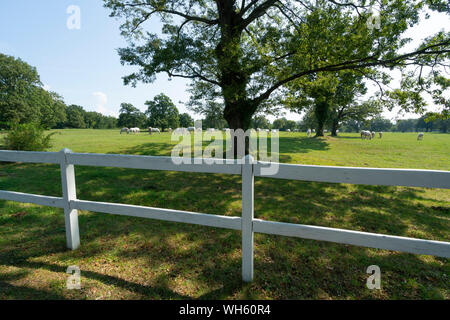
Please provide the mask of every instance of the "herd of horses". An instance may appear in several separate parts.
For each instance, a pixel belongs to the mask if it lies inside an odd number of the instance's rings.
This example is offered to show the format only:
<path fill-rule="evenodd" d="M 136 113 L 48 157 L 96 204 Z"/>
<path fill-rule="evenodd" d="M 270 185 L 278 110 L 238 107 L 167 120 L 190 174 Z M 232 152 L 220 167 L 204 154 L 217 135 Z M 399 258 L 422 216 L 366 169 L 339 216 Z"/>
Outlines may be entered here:
<path fill-rule="evenodd" d="M 366 130 L 362 130 L 360 133 L 361 139 L 366 139 L 370 140 L 375 138 L 376 134 L 375 132 Z M 130 128 L 125 127 L 120 130 L 120 134 L 125 133 L 129 134 L 132 133 L 137 134 L 135 133 L 140 133 L 141 129 L 136 127 Z M 161 130 L 158 128 L 149 127 L 148 129 L 148 133 L 150 134 L 155 133 L 161 133 Z M 194 131 L 197 130 L 193 127 L 188 127 L 190 128 L 179 128 L 175 130 L 182 130 L 188 132 Z M 418 134 L 417 140 L 423 140 L 424 135 L 423 131 Z M 307 136 L 310 137 L 313 131 L 314 132 L 316 131 L 314 130 L 308 129 L 307 132 Z M 383 134 L 383 132 L 378 132 L 378 135 L 380 139 L 382 138 Z M 216 130 L 211 128 L 206 131 L 213 131 Z M 173 130 L 170 128 L 168 128 L 168 132 L 170 132 Z M 263 130 L 258 128 L 257 131 L 261 131 Z M 222 129 L 225 131 L 228 129 Z M 269 130 L 265 131 L 269 132 Z M 272 130 L 272 132 L 274 131 L 276 130 Z"/>
<path fill-rule="evenodd" d="M 120 129 L 120 134 L 125 133 L 129 134 L 132 133 L 137 134 L 135 133 L 140 133 L 140 128 L 135 127 L 133 128 L 125 128 L 127 127 Z M 155 128 L 149 127 L 148 130 L 149 134 L 152 134 L 153 132 L 157 133 L 161 133 L 160 129 L 159 128 Z"/>

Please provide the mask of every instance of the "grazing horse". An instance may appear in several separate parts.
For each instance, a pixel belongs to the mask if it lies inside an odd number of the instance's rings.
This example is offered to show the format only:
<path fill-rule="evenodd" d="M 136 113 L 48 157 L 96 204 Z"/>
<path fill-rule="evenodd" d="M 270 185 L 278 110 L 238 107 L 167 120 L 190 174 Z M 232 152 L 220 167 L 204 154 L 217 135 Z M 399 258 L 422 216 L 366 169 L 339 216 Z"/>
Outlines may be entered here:
<path fill-rule="evenodd" d="M 154 128 L 150 127 L 148 128 L 150 136 L 153 132 L 161 133 L 160 129 L 158 128 Z"/>
<path fill-rule="evenodd" d="M 369 131 L 364 130 L 362 131 L 361 132 L 361 138 L 363 139 L 367 139 L 371 140 L 372 138 L 372 133 Z"/>
<path fill-rule="evenodd" d="M 309 138 L 311 135 L 311 129 L 308 129 L 307 132 L 307 137 Z"/>
<path fill-rule="evenodd" d="M 124 127 L 126 128 L 122 128 L 120 132 L 121 135 L 123 132 L 127 132 L 125 133 L 129 134 L 129 130 L 131 129 Z"/>

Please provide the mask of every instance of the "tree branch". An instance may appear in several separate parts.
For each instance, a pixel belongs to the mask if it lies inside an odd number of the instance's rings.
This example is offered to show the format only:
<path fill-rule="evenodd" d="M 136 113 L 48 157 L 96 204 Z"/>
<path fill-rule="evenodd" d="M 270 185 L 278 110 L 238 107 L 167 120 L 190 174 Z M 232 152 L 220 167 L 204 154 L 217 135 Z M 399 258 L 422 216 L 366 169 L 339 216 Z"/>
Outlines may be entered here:
<path fill-rule="evenodd" d="M 147 18 L 144 21 L 151 17 L 152 14 L 157 13 L 164 13 L 176 15 L 184 18 L 189 21 L 193 21 L 202 22 L 209 25 L 214 25 L 218 24 L 218 19 L 211 20 L 203 17 L 193 16 L 174 10 L 168 9 L 156 8 L 152 6 L 151 5 L 152 11 L 146 14 Z M 125 7 L 143 7 L 145 8 L 149 5 L 145 3 L 126 3 L 122 5 Z"/>
<path fill-rule="evenodd" d="M 287 83 L 306 75 L 326 71 L 335 71 L 357 69 L 378 66 L 391 67 L 398 65 L 412 57 L 422 55 L 449 53 L 450 49 L 434 51 L 428 51 L 430 49 L 450 44 L 450 40 L 448 40 L 443 42 L 425 47 L 419 50 L 398 56 L 391 59 L 381 60 L 376 59 L 372 56 L 360 59 L 346 61 L 338 64 L 330 65 L 313 69 L 303 71 L 286 78 L 277 82 L 258 97 L 252 100 L 257 103 L 258 103 L 266 99 L 277 89 Z M 408 63 L 411 64 L 418 64 L 417 63 Z"/>
<path fill-rule="evenodd" d="M 279 1 L 280 0 L 266 0 L 266 1 L 257 7 L 251 12 L 247 18 L 243 19 L 240 28 L 243 29 L 246 27 L 255 20 L 260 17 L 264 15 L 270 7 L 272 7 L 275 3 Z M 258 1 L 253 1 L 247 6 L 249 7 L 256 3 Z"/>

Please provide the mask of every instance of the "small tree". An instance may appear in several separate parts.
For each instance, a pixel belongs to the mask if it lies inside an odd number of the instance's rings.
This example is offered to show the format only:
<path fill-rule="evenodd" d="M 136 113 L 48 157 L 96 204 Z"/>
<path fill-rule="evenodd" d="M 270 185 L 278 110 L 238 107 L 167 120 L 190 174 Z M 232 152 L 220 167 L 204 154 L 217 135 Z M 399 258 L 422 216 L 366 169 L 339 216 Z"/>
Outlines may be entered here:
<path fill-rule="evenodd" d="M 140 110 L 129 103 L 122 103 L 121 105 L 119 118 L 118 121 L 118 125 L 122 127 L 143 127 L 146 121 L 146 119 L 145 114 L 140 111 Z"/>
<path fill-rule="evenodd" d="M 179 126 L 179 114 L 178 110 L 175 105 L 168 96 L 162 93 L 156 96 L 155 96 L 153 100 L 145 102 L 148 107 L 146 114 L 148 118 L 148 122 L 150 126 L 160 128 L 164 131 L 167 127 L 176 128 Z"/>
<path fill-rule="evenodd" d="M 261 115 L 253 117 L 251 127 L 254 129 L 260 128 L 263 129 L 270 129 L 271 125 L 269 121 L 266 116 Z"/>
<path fill-rule="evenodd" d="M 67 121 L 66 125 L 70 128 L 84 128 L 86 127 L 85 120 L 85 113 L 84 109 L 80 106 L 75 105 L 71 105 L 67 107 Z"/>
<path fill-rule="evenodd" d="M 180 123 L 180 126 L 185 128 L 190 127 L 192 127 L 194 124 L 194 120 L 188 113 L 184 113 L 180 115 L 179 119 Z"/>
<path fill-rule="evenodd" d="M 44 129 L 36 123 L 19 124 L 15 124 L 11 125 L 11 129 L 6 136 L 5 139 L 6 148 L 10 150 L 31 151 L 43 151 L 51 147 L 51 138 L 56 132 L 48 134 L 45 134 Z"/>

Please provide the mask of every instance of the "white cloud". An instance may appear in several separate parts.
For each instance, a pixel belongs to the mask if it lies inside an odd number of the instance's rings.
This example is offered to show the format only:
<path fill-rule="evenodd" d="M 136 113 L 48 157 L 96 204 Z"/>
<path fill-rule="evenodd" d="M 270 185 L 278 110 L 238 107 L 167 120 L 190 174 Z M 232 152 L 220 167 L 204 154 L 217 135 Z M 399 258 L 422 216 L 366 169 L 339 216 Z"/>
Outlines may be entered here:
<path fill-rule="evenodd" d="M 94 106 L 97 112 L 101 113 L 105 115 L 109 115 L 112 113 L 108 111 L 107 106 L 107 100 L 108 102 L 107 96 L 105 93 L 101 92 L 95 92 L 92 94 L 94 98 Z"/>

